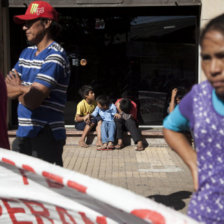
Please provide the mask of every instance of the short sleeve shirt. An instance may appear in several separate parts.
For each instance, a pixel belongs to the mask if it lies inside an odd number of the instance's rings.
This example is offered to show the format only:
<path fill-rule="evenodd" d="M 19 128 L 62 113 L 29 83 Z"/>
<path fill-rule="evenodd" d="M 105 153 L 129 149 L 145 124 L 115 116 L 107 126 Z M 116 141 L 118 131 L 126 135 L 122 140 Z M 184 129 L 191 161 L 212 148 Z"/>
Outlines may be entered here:
<path fill-rule="evenodd" d="M 98 106 L 96 107 L 92 114 L 92 116 L 96 117 L 97 115 L 101 115 L 99 116 L 101 117 L 103 121 L 112 121 L 114 120 L 114 116 L 117 112 L 116 106 L 112 103 L 111 105 L 110 103 L 109 109 L 105 110 L 101 110 Z"/>
<path fill-rule="evenodd" d="M 50 94 L 48 98 L 46 98 L 38 108 L 31 110 L 20 103 L 19 104 L 17 109 L 19 126 L 17 132 L 17 137 L 35 137 L 45 125 L 49 125 L 53 133 L 54 137 L 58 140 L 66 138 L 64 123 L 64 110 L 67 96 L 66 94 L 70 76 L 70 67 L 68 59 L 64 50 L 57 42 L 53 42 L 36 56 L 37 46 L 30 46 L 23 50 L 15 67 L 21 78 L 22 85 L 30 85 L 34 82 L 40 83 L 50 89 Z"/>
<path fill-rule="evenodd" d="M 84 116 L 88 114 L 91 114 L 94 110 L 95 109 L 97 104 L 96 105 L 96 101 L 95 101 L 91 104 L 87 103 L 87 102 L 84 98 L 83 100 L 79 102 L 77 106 L 76 115 Z"/>

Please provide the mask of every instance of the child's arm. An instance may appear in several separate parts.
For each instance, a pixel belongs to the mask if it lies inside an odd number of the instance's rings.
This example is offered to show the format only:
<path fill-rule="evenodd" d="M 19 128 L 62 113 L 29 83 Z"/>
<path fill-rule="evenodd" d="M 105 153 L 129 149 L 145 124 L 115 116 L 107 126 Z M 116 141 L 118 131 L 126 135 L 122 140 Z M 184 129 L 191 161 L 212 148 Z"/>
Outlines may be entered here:
<path fill-rule="evenodd" d="M 114 117 L 118 119 L 122 118 L 121 117 L 122 110 L 121 112 L 120 107 L 120 101 L 117 100 L 115 104 L 116 108 L 118 113 L 115 113 Z"/>
<path fill-rule="evenodd" d="M 88 122 L 88 121 L 90 118 L 90 114 L 85 115 L 87 116 L 82 116 L 78 114 L 76 114 L 75 119 L 76 122 L 84 122 L 82 121 L 87 122 Z"/>
<path fill-rule="evenodd" d="M 99 113 L 99 107 L 97 105 L 96 107 L 92 113 L 91 116 L 96 117 Z"/>
<path fill-rule="evenodd" d="M 116 112 L 119 112 L 115 104 L 112 104 L 111 108 L 112 110 L 112 116 L 114 116 L 114 117 L 119 119 L 120 117 L 121 119 L 121 114 Z M 121 113 L 122 113 L 122 112 L 120 109 Z M 119 107 L 119 106 L 118 105 L 118 107 Z"/>
<path fill-rule="evenodd" d="M 120 101 L 117 101 L 115 104 L 115 105 L 117 109 L 118 113 L 122 113 L 122 112 L 120 108 Z"/>
<path fill-rule="evenodd" d="M 171 113 L 174 109 L 176 105 L 175 103 L 175 99 L 177 92 L 177 88 L 174 88 L 172 91 L 170 104 L 169 105 L 168 112 Z"/>
<path fill-rule="evenodd" d="M 115 118 L 120 119 L 121 118 L 121 114 L 117 113 L 114 115 Z"/>

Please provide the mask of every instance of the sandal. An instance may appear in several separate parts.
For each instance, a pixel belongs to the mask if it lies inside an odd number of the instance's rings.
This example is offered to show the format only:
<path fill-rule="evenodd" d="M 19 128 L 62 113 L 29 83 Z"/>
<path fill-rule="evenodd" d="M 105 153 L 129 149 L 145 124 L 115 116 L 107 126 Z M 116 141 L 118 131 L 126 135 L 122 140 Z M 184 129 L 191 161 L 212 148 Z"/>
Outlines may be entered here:
<path fill-rule="evenodd" d="M 115 149 L 121 149 L 125 146 L 122 144 L 117 144 L 115 147 Z"/>
<path fill-rule="evenodd" d="M 107 148 L 108 150 L 112 150 L 116 147 L 113 145 L 108 145 Z"/>

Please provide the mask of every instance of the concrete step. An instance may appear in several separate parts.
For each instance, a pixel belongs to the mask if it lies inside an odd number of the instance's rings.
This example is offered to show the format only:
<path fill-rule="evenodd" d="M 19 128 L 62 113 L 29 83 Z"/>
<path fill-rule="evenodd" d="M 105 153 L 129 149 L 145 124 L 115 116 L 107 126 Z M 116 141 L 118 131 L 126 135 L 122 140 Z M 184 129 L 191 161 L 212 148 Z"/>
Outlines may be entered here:
<path fill-rule="evenodd" d="M 144 144 L 150 147 L 167 147 L 167 143 L 165 142 L 162 131 L 162 128 L 152 128 L 150 129 L 140 129 L 141 131 L 142 136 Z M 78 145 L 78 142 L 82 134 L 82 131 L 79 131 L 74 128 L 66 128 L 66 133 L 67 137 L 66 141 L 66 145 Z M 90 132 L 87 138 L 87 144 L 94 145 L 96 144 L 96 132 L 94 131 L 95 132 Z M 125 133 L 124 134 L 124 144 L 127 145 L 134 145 L 134 143 L 131 137 L 129 132 Z M 16 130 L 9 130 L 8 132 L 10 143 L 15 139 L 16 134 Z"/>

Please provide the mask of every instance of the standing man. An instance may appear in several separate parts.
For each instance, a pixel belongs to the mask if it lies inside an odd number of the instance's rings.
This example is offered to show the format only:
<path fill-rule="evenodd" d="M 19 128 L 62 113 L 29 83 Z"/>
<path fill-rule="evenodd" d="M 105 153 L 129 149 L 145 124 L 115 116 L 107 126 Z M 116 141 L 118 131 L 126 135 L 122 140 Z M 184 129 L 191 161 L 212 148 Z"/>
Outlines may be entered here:
<path fill-rule="evenodd" d="M 66 101 L 66 93 L 69 82 L 70 72 L 69 63 L 65 51 L 59 44 L 54 41 L 55 36 L 58 32 L 60 27 L 57 21 L 58 17 L 58 13 L 49 3 L 42 1 L 34 1 L 27 8 L 25 15 L 20 15 L 14 16 L 15 23 L 22 24 L 29 44 L 30 46 L 23 50 L 13 70 L 6 76 L 6 81 L 8 92 L 8 97 L 13 98 L 18 98 L 19 103 L 18 108 L 18 125 L 17 136 L 12 146 L 12 150 L 39 158 L 52 163 L 62 166 L 62 157 L 63 147 L 65 143 L 66 136 L 64 124 L 64 109 Z"/>

